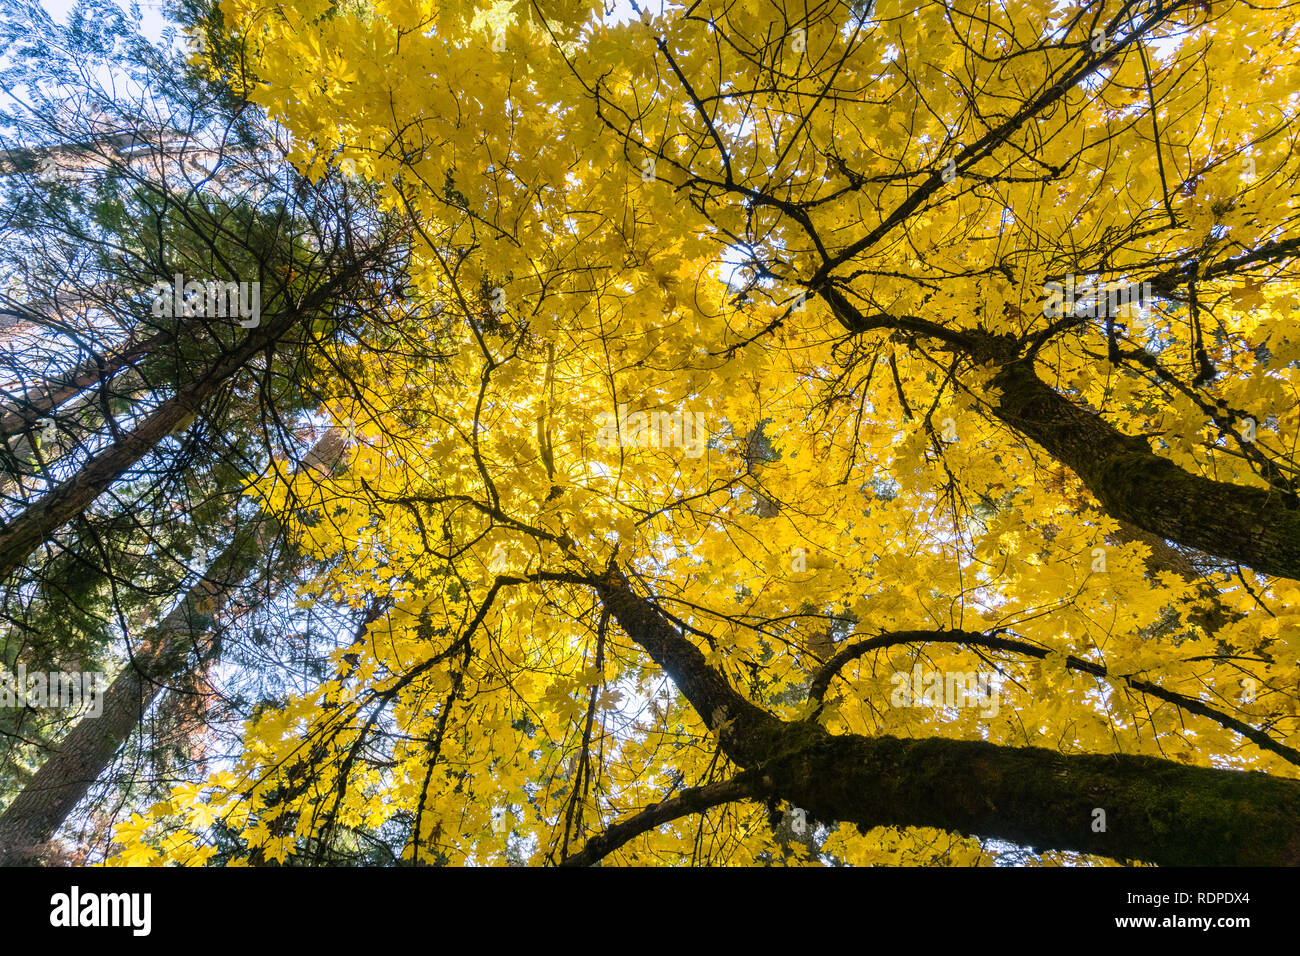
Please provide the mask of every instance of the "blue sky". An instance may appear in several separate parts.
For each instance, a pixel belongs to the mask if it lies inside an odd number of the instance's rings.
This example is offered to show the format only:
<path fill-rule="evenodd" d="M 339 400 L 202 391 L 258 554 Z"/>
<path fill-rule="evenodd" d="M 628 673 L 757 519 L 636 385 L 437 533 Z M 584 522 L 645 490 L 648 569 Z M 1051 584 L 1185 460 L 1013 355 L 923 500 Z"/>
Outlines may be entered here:
<path fill-rule="evenodd" d="M 161 0 L 144 0 L 138 3 L 142 18 L 142 32 L 150 39 L 156 41 L 160 38 L 164 23 Z M 54 19 L 61 23 L 65 22 L 68 13 L 76 4 L 76 0 L 39 0 L 40 6 Z M 119 6 L 127 7 L 127 2 L 118 2 Z"/>

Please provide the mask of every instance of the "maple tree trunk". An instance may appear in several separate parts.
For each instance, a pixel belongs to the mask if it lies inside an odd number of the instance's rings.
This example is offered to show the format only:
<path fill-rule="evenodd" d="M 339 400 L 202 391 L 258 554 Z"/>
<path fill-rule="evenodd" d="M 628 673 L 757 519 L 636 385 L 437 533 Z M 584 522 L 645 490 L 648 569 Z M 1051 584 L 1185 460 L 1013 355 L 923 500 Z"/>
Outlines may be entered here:
<path fill-rule="evenodd" d="M 972 836 L 1005 840 L 1040 850 L 1068 850 L 1169 865 L 1300 865 L 1300 782 L 1262 774 L 1194 767 L 1150 757 L 1119 754 L 1067 755 L 1043 749 L 939 738 L 906 739 L 831 734 L 814 722 L 784 722 L 745 699 L 707 661 L 700 651 L 630 587 L 622 572 L 612 566 L 606 577 L 590 582 L 624 631 L 660 665 L 720 739 L 724 752 L 740 767 L 762 773 L 766 790 L 825 822 L 853 822 L 863 829 L 882 825 L 936 827 Z M 1092 829 L 1101 822 L 1096 810 L 1105 812 L 1105 831 Z"/>
<path fill-rule="evenodd" d="M 1221 482 L 1189 473 L 1170 460 L 1154 453 L 1145 438 L 1125 435 L 1098 416 L 1074 404 L 1040 379 L 1028 360 L 1021 359 L 1005 365 L 989 385 L 1000 390 L 1001 397 L 990 409 L 1000 420 L 1042 446 L 1053 457 L 1073 470 L 1112 517 L 1157 535 L 1204 552 L 1233 560 L 1264 573 L 1300 580 L 1300 498 L 1279 490 Z"/>
<path fill-rule="evenodd" d="M 222 611 L 235 589 L 255 567 L 259 556 L 278 530 L 277 523 L 266 519 L 256 531 L 245 529 L 221 552 L 204 575 L 143 640 L 132 660 L 103 695 L 102 714 L 82 718 L 0 817 L 0 865 L 32 865 L 42 861 L 44 847 L 97 780 L 167 684 L 183 672 L 191 651 L 210 630 L 214 617 Z M 339 468 L 346 445 L 346 435 L 335 427 L 326 433 L 304 458 L 303 466 L 329 472 Z"/>
<path fill-rule="evenodd" d="M 995 838 L 1043 850 L 1068 850 L 1168 865 L 1300 865 L 1300 782 L 1261 774 L 1193 767 L 1151 757 L 1123 755 L 1066 755 L 1040 748 L 1000 746 L 981 741 L 843 736 L 786 732 L 798 745 L 765 768 L 778 793 L 816 818 L 856 822 L 860 826 L 929 826 L 984 838 Z M 1094 830 L 1102 821 L 1097 812 L 1104 811 L 1104 832 Z"/>
<path fill-rule="evenodd" d="M 891 327 L 936 337 L 981 363 L 998 362 L 1002 367 L 987 385 L 1001 394 L 989 407 L 991 413 L 1008 426 L 1042 446 L 1054 459 L 1072 469 L 1113 518 L 1188 547 L 1231 560 L 1264 573 L 1300 580 L 1300 497 L 1293 492 L 1221 482 L 1190 473 L 1152 450 L 1145 438 L 1127 435 L 1096 414 L 1078 406 L 1042 380 L 1033 367 L 1033 358 L 1015 355 L 1016 339 L 973 330 L 952 332 L 923 319 L 864 316 L 833 288 L 823 294 L 845 326 L 856 333 Z"/>

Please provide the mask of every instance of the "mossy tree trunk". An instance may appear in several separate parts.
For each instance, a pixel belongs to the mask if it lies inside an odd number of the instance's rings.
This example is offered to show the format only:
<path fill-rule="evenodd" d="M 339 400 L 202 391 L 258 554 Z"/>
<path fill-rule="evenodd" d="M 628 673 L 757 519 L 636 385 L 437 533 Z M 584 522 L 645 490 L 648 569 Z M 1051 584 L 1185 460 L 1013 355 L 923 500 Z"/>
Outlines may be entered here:
<path fill-rule="evenodd" d="M 833 735 L 816 723 L 783 721 L 744 698 L 651 603 L 635 593 L 621 571 L 612 565 L 606 576 L 594 581 L 574 576 L 569 581 L 593 586 L 619 626 L 660 665 L 719 738 L 724 754 L 759 782 L 725 798 L 762 797 L 786 800 L 822 823 L 851 822 L 863 829 L 881 825 L 935 827 L 975 837 L 1005 840 L 1040 850 L 1076 851 L 1167 865 L 1300 865 L 1300 782 L 1263 774 L 1202 768 L 1140 755 L 1066 755 L 1039 748 L 1001 746 L 981 741 Z M 696 812 L 689 800 L 681 812 Z"/>

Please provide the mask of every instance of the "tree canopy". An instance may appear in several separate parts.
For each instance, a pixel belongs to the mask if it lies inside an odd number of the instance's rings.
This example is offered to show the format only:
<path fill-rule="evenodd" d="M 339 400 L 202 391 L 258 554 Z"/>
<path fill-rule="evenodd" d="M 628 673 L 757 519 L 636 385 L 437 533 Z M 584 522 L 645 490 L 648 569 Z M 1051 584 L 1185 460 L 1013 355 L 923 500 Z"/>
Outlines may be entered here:
<path fill-rule="evenodd" d="M 309 182 L 354 182 L 403 225 L 402 282 L 343 334 L 321 339 L 301 375 L 321 421 L 350 435 L 344 464 L 332 470 L 261 465 L 247 488 L 310 562 L 292 590 L 300 608 L 342 608 L 349 622 L 317 645 L 321 669 L 243 715 L 238 747 L 114 829 L 115 863 L 297 863 L 358 859 L 424 864 L 1104 863 L 1300 864 L 1300 470 L 1300 363 L 1294 12 L 1230 0 L 1099 3 L 722 0 L 609 13 L 592 1 L 224 0 L 206 69 L 289 132 L 291 160 Z"/>

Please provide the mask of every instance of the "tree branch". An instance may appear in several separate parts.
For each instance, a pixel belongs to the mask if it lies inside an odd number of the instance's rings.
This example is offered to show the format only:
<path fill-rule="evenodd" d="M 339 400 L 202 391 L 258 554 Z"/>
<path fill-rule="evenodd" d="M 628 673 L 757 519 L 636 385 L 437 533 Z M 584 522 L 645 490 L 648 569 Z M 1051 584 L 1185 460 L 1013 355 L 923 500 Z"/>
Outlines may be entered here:
<path fill-rule="evenodd" d="M 674 796 L 651 806 L 588 840 L 581 851 L 564 859 L 560 866 L 590 866 L 641 834 L 680 817 L 703 812 L 716 806 L 757 796 L 763 792 L 761 774 L 747 770 L 728 780 L 682 791 Z"/>
<path fill-rule="evenodd" d="M 809 696 L 820 705 L 832 679 L 848 663 L 874 650 L 912 643 L 933 643 L 960 644 L 1021 654 L 1041 660 L 1047 658 L 1051 650 L 1023 641 L 980 632 L 953 631 L 909 631 L 888 633 L 847 646 L 835 654 L 814 676 Z M 1067 668 L 1109 680 L 1120 681 L 1133 690 L 1170 703 L 1183 710 L 1211 720 L 1249 739 L 1262 749 L 1269 751 L 1300 767 L 1300 752 L 1275 740 L 1264 732 L 1201 701 L 1166 689 L 1152 682 L 1123 675 L 1113 675 L 1102 665 L 1068 654 L 1064 660 Z"/>
<path fill-rule="evenodd" d="M 771 791 L 821 820 L 851 822 L 860 826 L 928 826 L 979 837 L 1005 840 L 1043 850 L 1070 850 L 1169 865 L 1300 865 L 1300 781 L 1259 774 L 1194 767 L 1155 758 L 1122 754 L 1066 755 L 1038 748 L 1017 748 L 976 741 L 832 735 L 814 722 L 783 722 L 742 697 L 706 660 L 703 654 L 628 586 L 626 577 L 612 562 L 607 574 L 590 582 L 624 631 L 659 663 L 719 736 L 723 752 L 742 768 L 760 770 L 772 783 Z"/>

